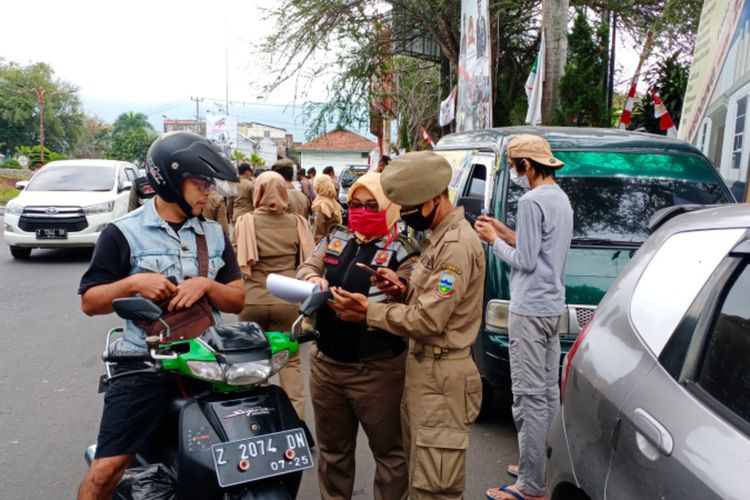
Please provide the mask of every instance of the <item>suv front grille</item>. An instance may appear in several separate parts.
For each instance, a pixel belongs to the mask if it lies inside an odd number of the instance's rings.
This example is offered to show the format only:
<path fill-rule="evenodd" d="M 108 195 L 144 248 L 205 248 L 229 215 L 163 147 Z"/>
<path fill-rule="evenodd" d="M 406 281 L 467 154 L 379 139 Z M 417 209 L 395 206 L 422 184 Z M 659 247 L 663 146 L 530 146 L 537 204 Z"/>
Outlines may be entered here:
<path fill-rule="evenodd" d="M 39 229 L 65 229 L 69 232 L 74 232 L 81 231 L 88 227 L 88 222 L 81 207 L 36 207 L 26 207 L 19 219 L 19 228 L 24 231 L 29 232 L 33 232 Z"/>

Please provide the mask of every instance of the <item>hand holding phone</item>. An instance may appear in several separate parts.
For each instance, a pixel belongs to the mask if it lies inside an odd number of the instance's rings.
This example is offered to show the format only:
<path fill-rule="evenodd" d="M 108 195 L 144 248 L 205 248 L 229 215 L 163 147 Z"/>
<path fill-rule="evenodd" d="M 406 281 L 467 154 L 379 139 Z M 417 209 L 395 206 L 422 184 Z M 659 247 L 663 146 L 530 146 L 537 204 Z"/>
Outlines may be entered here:
<path fill-rule="evenodd" d="M 366 271 L 377 279 L 375 280 L 384 281 L 390 284 L 390 285 L 398 287 L 400 290 L 403 286 L 403 284 L 390 278 L 385 275 L 380 273 L 376 270 L 369 266 L 363 263 L 359 262 L 355 264 L 357 267 Z"/>

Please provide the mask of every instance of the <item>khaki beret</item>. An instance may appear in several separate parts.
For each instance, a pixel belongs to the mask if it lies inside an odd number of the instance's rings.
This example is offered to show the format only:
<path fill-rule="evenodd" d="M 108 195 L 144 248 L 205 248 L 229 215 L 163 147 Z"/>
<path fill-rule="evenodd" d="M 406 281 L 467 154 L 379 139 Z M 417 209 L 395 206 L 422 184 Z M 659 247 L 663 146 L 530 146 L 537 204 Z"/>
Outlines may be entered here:
<path fill-rule="evenodd" d="M 543 138 L 537 135 L 527 134 L 514 136 L 509 142 L 507 148 L 507 156 L 512 159 L 520 158 L 531 159 L 543 165 L 556 169 L 563 167 L 564 163 L 553 156 L 551 150 L 549 143 Z"/>
<path fill-rule="evenodd" d="M 453 172 L 450 164 L 444 157 L 431 151 L 409 152 L 393 160 L 381 175 L 381 185 L 386 196 L 392 202 L 402 206 L 410 207 L 421 204 L 439 195 L 447 188 L 451 181 Z"/>
<path fill-rule="evenodd" d="M 294 162 L 290 159 L 286 158 L 282 158 L 284 159 L 279 160 L 273 164 L 271 168 L 273 171 L 277 171 L 283 168 L 288 167 L 294 168 L 296 166 Z"/>

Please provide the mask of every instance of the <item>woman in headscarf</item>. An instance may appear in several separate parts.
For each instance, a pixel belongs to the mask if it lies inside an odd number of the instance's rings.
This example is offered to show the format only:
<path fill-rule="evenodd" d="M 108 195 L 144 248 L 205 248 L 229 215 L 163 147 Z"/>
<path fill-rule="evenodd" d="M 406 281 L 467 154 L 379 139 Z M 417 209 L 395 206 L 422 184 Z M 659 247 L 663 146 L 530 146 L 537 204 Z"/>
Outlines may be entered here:
<path fill-rule="evenodd" d="M 373 492 L 374 499 L 405 499 L 407 495 L 408 471 L 401 431 L 400 404 L 403 388 L 407 347 L 404 339 L 383 331 L 370 329 L 363 323 L 351 323 L 340 320 L 328 307 L 318 310 L 316 327 L 321 335 L 315 346 L 310 347 L 310 387 L 315 416 L 316 434 L 319 448 L 318 475 L 322 498 L 351 498 L 355 474 L 355 450 L 358 428 L 361 424 L 368 438 L 376 464 Z M 394 270 L 403 281 L 407 281 L 418 253 L 415 243 L 398 234 L 396 225 L 400 207 L 389 202 L 381 190 L 379 173 L 367 173 L 356 181 L 348 191 L 349 221 L 348 231 L 336 225 L 320 242 L 311 256 L 297 272 L 297 278 L 317 283 L 323 288 L 335 286 L 367 295 L 371 301 L 389 300 L 371 281 L 371 275 L 357 264 Z"/>
<path fill-rule="evenodd" d="M 313 230 L 314 241 L 318 242 L 325 236 L 337 225 L 342 224 L 342 212 L 341 205 L 337 202 L 335 185 L 330 177 L 325 175 L 314 178 L 314 188 L 316 196 L 312 203 L 312 210 L 314 215 Z"/>
<path fill-rule="evenodd" d="M 266 331 L 289 331 L 298 314 L 297 305 L 289 303 L 270 294 L 266 289 L 266 277 L 271 273 L 293 277 L 299 265 L 307 259 L 314 246 L 308 223 L 300 216 L 286 212 L 288 201 L 287 184 L 281 175 L 275 172 L 264 172 L 254 182 L 254 212 L 242 215 L 235 223 L 234 234 L 238 259 L 243 276 L 245 291 L 245 306 L 238 320 L 256 322 Z M 304 420 L 305 401 L 304 383 L 299 355 L 294 355 L 279 373 L 281 385 L 287 393 L 300 419 Z"/>

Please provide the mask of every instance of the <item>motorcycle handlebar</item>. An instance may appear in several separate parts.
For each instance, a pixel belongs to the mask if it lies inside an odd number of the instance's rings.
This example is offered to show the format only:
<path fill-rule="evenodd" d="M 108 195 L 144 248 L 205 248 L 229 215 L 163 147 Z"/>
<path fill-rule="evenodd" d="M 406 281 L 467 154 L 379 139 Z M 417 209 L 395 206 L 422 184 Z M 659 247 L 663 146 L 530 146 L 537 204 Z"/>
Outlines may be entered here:
<path fill-rule="evenodd" d="M 316 330 L 312 330 L 301 335 L 294 339 L 300 344 L 311 341 L 318 340 L 321 334 Z"/>
<path fill-rule="evenodd" d="M 102 358 L 105 362 L 120 362 L 143 361 L 150 361 L 153 359 L 151 355 L 148 351 L 129 351 L 121 350 L 123 351 L 107 352 L 103 353 Z"/>

